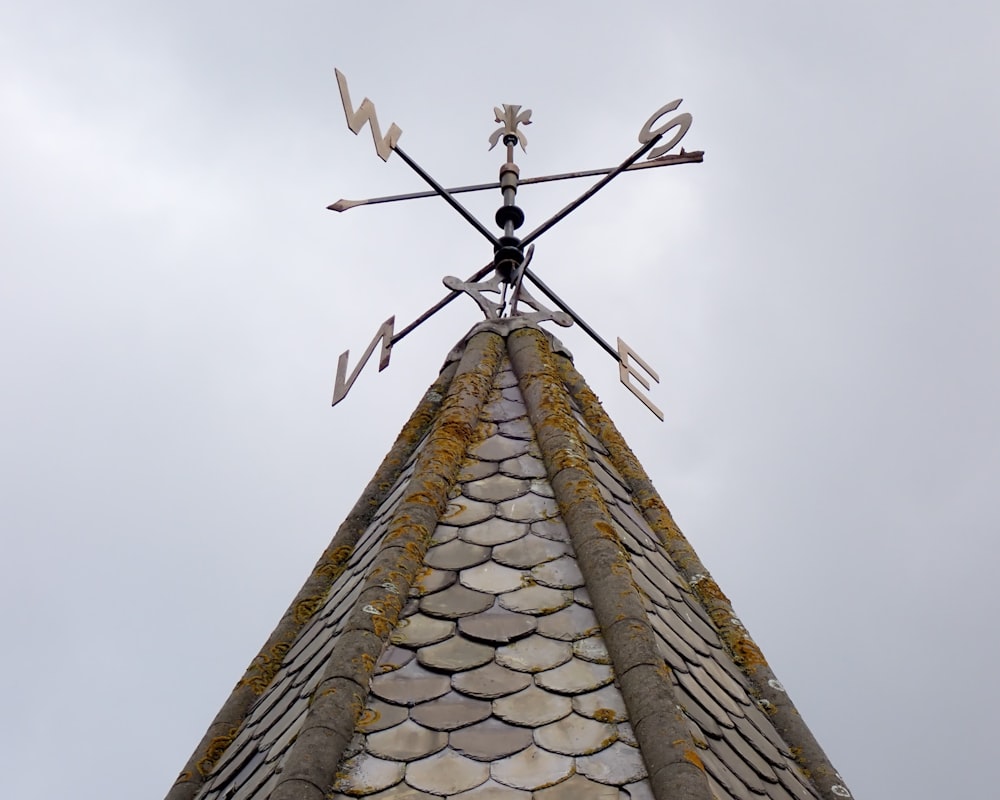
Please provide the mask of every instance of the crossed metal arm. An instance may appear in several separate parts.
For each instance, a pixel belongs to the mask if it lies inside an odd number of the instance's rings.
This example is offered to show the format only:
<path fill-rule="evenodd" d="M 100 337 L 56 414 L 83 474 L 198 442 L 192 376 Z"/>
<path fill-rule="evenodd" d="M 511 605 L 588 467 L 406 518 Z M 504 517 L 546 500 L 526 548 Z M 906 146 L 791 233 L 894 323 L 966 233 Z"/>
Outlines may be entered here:
<path fill-rule="evenodd" d="M 495 253 L 501 254 L 512 249 L 516 250 L 517 286 L 525 276 L 620 364 L 622 382 L 662 420 L 664 415 L 628 381 L 629 374 L 648 389 L 648 382 L 628 363 L 631 355 L 655 381 L 659 380 L 655 373 L 620 340 L 618 350 L 612 347 L 527 267 L 523 251 L 537 239 L 578 208 L 623 172 L 682 163 L 697 163 L 703 161 L 703 151 L 667 155 L 686 133 L 692 122 L 691 114 L 682 113 L 654 131 L 651 126 L 665 114 L 676 109 L 682 100 L 672 101 L 653 114 L 639 132 L 640 147 L 616 167 L 544 176 L 518 181 L 512 147 L 519 142 L 523 149 L 526 140 L 517 126 L 530 123 L 530 110 L 520 112 L 520 106 L 504 106 L 496 109 L 497 121 L 506 123 L 489 138 L 493 146 L 502 138 L 508 149 L 508 163 L 501 169 L 501 182 L 448 188 L 442 186 L 399 147 L 398 140 L 402 132 L 393 122 L 383 138 L 373 103 L 367 98 L 354 110 L 345 76 L 336 70 L 348 127 L 357 135 L 367 123 L 370 127 L 378 156 L 386 161 L 393 151 L 431 187 L 432 191 L 378 197 L 357 201 L 342 199 L 327 207 L 340 212 L 356 207 L 439 195 L 493 245 Z M 517 207 L 511 208 L 518 183 L 530 184 L 597 175 L 604 176 L 587 190 L 521 239 L 512 237 L 512 230 L 523 222 L 523 213 Z M 380 338 L 383 344 L 381 369 L 387 366 L 389 348 L 460 295 L 462 290 L 452 289 L 449 294 L 404 329 L 393 335 L 393 317 L 385 322 L 350 379 L 346 377 L 347 351 L 341 356 L 334 398 L 334 405 L 345 395 Z M 501 188 L 506 205 L 498 212 L 497 223 L 506 228 L 505 236 L 499 239 L 455 198 L 454 194 Z M 466 283 L 476 283 L 495 268 L 507 283 L 514 281 L 510 272 L 502 272 L 499 256 L 473 275 Z M 666 134 L 680 127 L 667 144 L 656 147 Z M 648 153 L 650 160 L 641 164 L 635 163 Z M 503 211 L 506 219 L 506 227 L 500 216 Z M 512 228 L 509 220 L 518 219 Z"/>

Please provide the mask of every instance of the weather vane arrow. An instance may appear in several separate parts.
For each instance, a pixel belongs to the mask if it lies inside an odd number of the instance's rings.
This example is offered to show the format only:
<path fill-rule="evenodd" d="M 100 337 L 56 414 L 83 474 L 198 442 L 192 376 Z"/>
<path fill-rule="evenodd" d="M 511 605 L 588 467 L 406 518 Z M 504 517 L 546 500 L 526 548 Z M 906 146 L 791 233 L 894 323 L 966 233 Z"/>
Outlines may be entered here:
<path fill-rule="evenodd" d="M 327 208 L 340 212 L 360 206 L 440 196 L 494 246 L 493 259 L 465 281 L 449 276 L 443 280 L 450 293 L 397 334 L 394 330 L 395 316 L 384 321 L 351 374 L 347 375 L 349 350 L 340 355 L 333 398 L 334 406 L 344 398 L 381 341 L 380 371 L 388 367 L 392 346 L 461 294 L 469 294 L 487 317 L 518 316 L 537 322 L 552 321 L 565 326 L 574 322 L 618 362 L 620 381 L 662 421 L 665 416 L 633 381 L 647 391 L 651 387 L 647 377 L 658 383 L 658 374 L 620 338 L 614 349 L 528 268 L 534 248 L 532 243 L 624 172 L 703 161 L 703 151 L 669 153 L 687 133 L 693 121 L 690 114 L 682 111 L 661 124 L 660 119 L 677 110 L 683 100 L 673 100 L 653 113 L 637 134 L 641 146 L 618 166 L 520 179 L 520 170 L 514 160 L 515 145 L 525 150 L 528 141 L 521 127 L 531 124 L 531 110 L 507 103 L 494 109 L 496 122 L 501 124 L 489 137 L 490 150 L 502 142 L 506 149 L 506 161 L 500 166 L 498 182 L 446 188 L 439 184 L 398 146 L 402 130 L 393 122 L 383 137 L 373 101 L 365 97 L 357 108 L 353 107 L 346 78 L 339 70 L 335 70 L 348 127 L 356 135 L 369 124 L 378 156 L 386 162 L 393 151 L 432 188 L 428 191 L 370 198 L 365 200 L 338 200 Z M 520 239 L 515 233 L 525 222 L 524 213 L 515 203 L 518 187 L 524 185 L 595 176 L 603 176 L 593 186 Z M 503 235 L 498 238 L 453 196 L 460 193 L 500 189 L 503 201 L 494 218 Z M 561 310 L 550 311 L 528 293 L 522 282 L 527 278 Z M 499 296 L 495 300 L 483 293 Z M 493 271 L 494 278 L 484 280 Z M 669 132 L 674 134 L 663 143 Z"/>

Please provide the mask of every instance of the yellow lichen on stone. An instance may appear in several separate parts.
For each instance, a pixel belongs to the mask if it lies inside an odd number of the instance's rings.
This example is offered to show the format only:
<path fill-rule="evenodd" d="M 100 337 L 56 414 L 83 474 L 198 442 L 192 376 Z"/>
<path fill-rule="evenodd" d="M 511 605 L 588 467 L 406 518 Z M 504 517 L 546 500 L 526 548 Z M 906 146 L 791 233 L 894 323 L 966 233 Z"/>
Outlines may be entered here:
<path fill-rule="evenodd" d="M 295 604 L 293 611 L 293 619 L 300 626 L 305 624 L 322 605 L 324 601 L 324 597 L 320 595 L 304 598 Z"/>
<path fill-rule="evenodd" d="M 684 758 L 701 770 L 704 771 L 704 765 L 702 761 L 695 750 L 689 748 L 684 751 Z"/>
<path fill-rule="evenodd" d="M 226 733 L 211 739 L 206 748 L 204 756 L 196 764 L 199 773 L 203 776 L 207 776 L 219 759 L 235 738 L 239 730 L 238 726 L 234 726 Z"/>
<path fill-rule="evenodd" d="M 253 661 L 238 686 L 246 686 L 255 694 L 259 696 L 264 692 L 276 673 L 280 668 L 284 656 L 291 647 L 291 642 L 277 642 L 269 651 L 260 653 Z"/>

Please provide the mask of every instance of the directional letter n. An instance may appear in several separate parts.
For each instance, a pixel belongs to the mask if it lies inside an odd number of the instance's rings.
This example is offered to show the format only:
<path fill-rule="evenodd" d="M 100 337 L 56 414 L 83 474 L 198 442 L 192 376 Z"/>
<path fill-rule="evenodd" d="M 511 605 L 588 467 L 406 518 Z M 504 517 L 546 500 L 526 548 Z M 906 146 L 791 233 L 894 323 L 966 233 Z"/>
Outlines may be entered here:
<path fill-rule="evenodd" d="M 339 70 L 335 69 L 348 126 L 353 133 L 359 134 L 367 121 L 370 125 L 376 150 L 378 155 L 383 161 L 387 161 L 402 132 L 395 123 L 391 123 L 387 134 L 383 138 L 374 105 L 366 96 L 357 110 L 353 110 L 346 78 Z"/>
<path fill-rule="evenodd" d="M 345 397 L 373 352 L 377 343 L 381 340 L 381 349 L 379 371 L 383 370 L 388 366 L 390 358 L 390 351 L 394 329 L 394 316 L 388 319 L 382 324 L 352 373 L 347 378 L 347 370 L 349 351 L 345 351 L 339 358 L 332 405 L 336 405 Z"/>

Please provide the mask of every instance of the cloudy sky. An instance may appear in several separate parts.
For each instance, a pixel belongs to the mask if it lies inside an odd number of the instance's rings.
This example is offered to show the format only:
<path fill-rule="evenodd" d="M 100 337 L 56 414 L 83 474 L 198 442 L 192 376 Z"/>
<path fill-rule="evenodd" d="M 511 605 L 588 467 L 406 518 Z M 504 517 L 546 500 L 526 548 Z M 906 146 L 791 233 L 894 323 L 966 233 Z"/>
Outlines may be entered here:
<path fill-rule="evenodd" d="M 705 162 L 624 176 L 538 241 L 533 267 L 609 341 L 620 335 L 662 375 L 651 396 L 667 415 L 661 424 L 617 382 L 616 364 L 576 329 L 559 332 L 727 594 L 856 797 L 991 797 L 996 786 L 983 767 L 994 759 L 997 484 L 1000 467 L 1000 188 L 999 11 L 985 2 L 790 3 L 290 4 L 41 1 L 0 3 L 0 433 L 3 632 L 0 755 L 7 797 L 141 798 L 162 795 L 340 523 L 451 347 L 481 315 L 462 299 L 398 345 L 386 373 L 367 368 L 344 403 L 328 407 L 338 354 L 349 347 L 354 360 L 390 313 L 406 324 L 443 295 L 442 276 L 468 276 L 491 258 L 488 243 L 440 200 L 330 213 L 329 202 L 423 188 L 398 157 L 379 161 L 367 130 L 358 138 L 346 129 L 333 67 L 347 74 L 355 102 L 372 97 L 383 125 L 399 124 L 404 150 L 446 185 L 494 180 L 501 155 L 486 150 L 494 105 L 513 102 L 534 109 L 522 176 L 614 165 L 637 147 L 637 132 L 653 110 L 680 96 L 695 122 L 682 145 L 706 151 Z M 588 186 L 578 182 L 522 190 L 529 229 Z M 499 195 L 466 196 L 473 211 L 489 223 Z"/>

